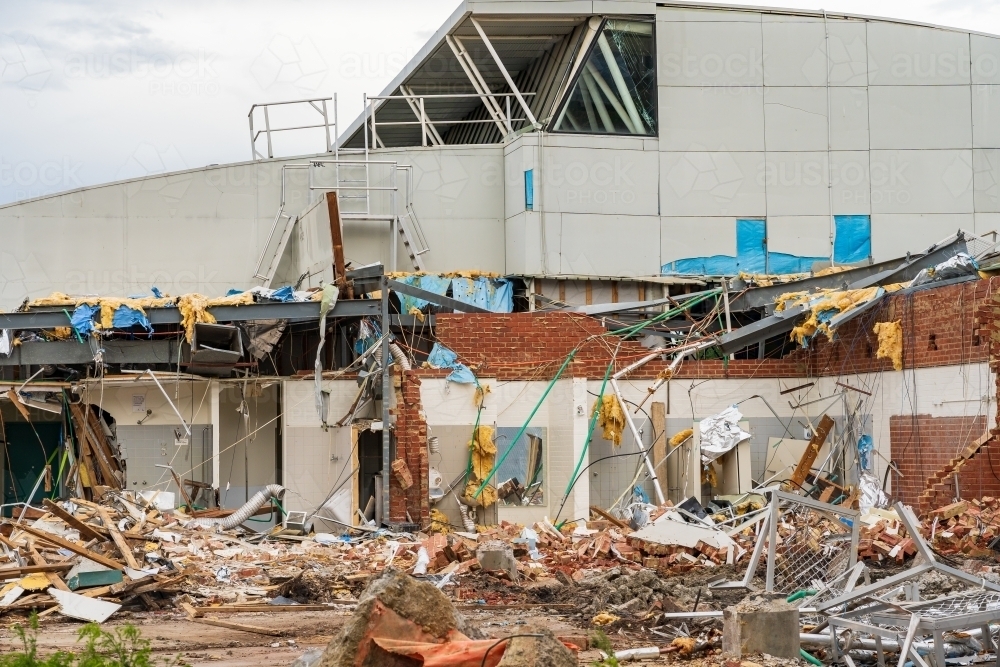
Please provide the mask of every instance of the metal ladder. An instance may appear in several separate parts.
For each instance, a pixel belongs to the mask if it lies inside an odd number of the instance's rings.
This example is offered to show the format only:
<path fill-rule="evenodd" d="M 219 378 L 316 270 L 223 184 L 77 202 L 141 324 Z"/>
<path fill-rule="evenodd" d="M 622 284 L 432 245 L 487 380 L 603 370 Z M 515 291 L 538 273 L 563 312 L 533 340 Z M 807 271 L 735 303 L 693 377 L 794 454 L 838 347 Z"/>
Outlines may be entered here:
<path fill-rule="evenodd" d="M 406 204 L 406 214 L 397 218 L 397 228 L 406 252 L 408 255 L 415 270 L 424 272 L 425 266 L 421 256 L 430 250 L 412 205 Z M 420 249 L 416 248 L 419 242 Z"/>

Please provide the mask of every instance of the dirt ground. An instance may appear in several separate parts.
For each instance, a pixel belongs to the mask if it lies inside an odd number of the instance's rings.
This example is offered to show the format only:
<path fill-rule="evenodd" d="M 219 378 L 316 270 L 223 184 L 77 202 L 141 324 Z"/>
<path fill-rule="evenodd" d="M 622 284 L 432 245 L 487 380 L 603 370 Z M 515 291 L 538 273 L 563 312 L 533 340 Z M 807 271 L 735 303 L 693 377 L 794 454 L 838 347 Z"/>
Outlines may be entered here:
<path fill-rule="evenodd" d="M 269 665 L 276 667 L 289 665 L 309 648 L 323 648 L 350 616 L 349 610 L 319 612 L 249 613 L 219 617 L 229 621 L 281 630 L 285 633 L 280 637 L 248 633 L 189 621 L 181 612 L 172 611 L 120 614 L 104 625 L 109 631 L 129 623 L 140 627 L 145 638 L 150 639 L 156 658 L 178 657 L 190 666 L 234 667 L 259 666 L 261 656 L 267 655 Z M 572 618 L 573 610 L 560 610 L 556 613 L 537 608 L 528 610 L 462 610 L 487 636 L 499 638 L 518 632 L 519 627 L 537 625 L 549 628 L 561 636 L 585 637 L 589 632 Z M 39 648 L 44 653 L 59 649 L 73 649 L 81 623 L 55 616 L 41 619 L 38 637 Z M 609 631 L 609 636 L 616 650 L 637 646 L 648 646 L 649 642 L 626 630 Z M 18 649 L 19 641 L 13 630 L 14 623 L 24 620 L 10 617 L 0 629 L 0 653 Z M 705 656 L 696 660 L 684 661 L 672 657 L 669 661 L 697 667 L 723 665 L 721 656 Z M 595 649 L 578 653 L 580 664 L 591 664 L 601 658 Z M 656 661 L 648 661 L 642 664 L 668 663 L 666 656 Z M 768 661 L 761 659 L 756 663 L 767 667 Z"/>

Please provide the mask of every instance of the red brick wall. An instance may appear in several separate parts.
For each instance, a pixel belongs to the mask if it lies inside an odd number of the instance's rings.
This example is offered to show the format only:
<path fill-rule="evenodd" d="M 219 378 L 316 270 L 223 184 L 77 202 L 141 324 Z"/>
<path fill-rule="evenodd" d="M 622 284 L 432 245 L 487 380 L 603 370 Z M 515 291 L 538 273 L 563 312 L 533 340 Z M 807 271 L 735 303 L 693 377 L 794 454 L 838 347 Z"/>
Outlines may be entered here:
<path fill-rule="evenodd" d="M 871 329 L 876 322 L 901 320 L 904 328 L 904 368 L 920 368 L 986 361 L 989 339 L 980 325 L 980 308 L 988 303 L 995 278 L 889 297 L 881 305 L 841 327 L 833 343 L 820 335 L 809 350 L 798 350 L 781 359 L 685 361 L 678 376 L 694 378 L 752 378 L 835 376 L 892 369 L 890 361 L 876 359 L 877 340 Z M 611 336 L 599 337 L 607 332 L 599 319 L 568 312 L 511 313 L 507 314 L 437 314 L 436 337 L 482 376 L 504 379 L 551 379 L 573 347 L 582 344 L 566 375 L 601 379 L 618 339 Z M 618 355 L 619 369 L 649 353 L 637 342 L 625 342 Z M 636 371 L 634 378 L 653 379 L 668 364 L 657 360 Z"/>
<path fill-rule="evenodd" d="M 391 475 L 389 516 L 392 522 L 406 522 L 408 513 L 413 522 L 426 526 L 429 519 L 427 425 L 422 409 L 419 372 L 396 371 L 393 378 L 397 401 L 395 411 L 396 422 L 395 443 L 395 458 L 401 458 L 406 462 L 413 480 L 412 486 L 403 491 L 395 475 Z"/>
<path fill-rule="evenodd" d="M 894 495 L 905 503 L 916 506 L 918 495 L 926 488 L 928 477 L 943 467 L 967 445 L 982 435 L 986 427 L 986 417 L 934 417 L 925 414 L 891 416 L 890 424 L 891 457 L 896 463 L 904 477 L 892 476 Z M 961 498 L 977 498 L 986 495 L 1000 497 L 1000 444 L 994 443 L 982 449 L 979 454 L 964 466 L 959 473 Z M 953 479 L 948 479 L 948 498 L 938 498 L 935 506 L 947 503 L 954 496 Z"/>

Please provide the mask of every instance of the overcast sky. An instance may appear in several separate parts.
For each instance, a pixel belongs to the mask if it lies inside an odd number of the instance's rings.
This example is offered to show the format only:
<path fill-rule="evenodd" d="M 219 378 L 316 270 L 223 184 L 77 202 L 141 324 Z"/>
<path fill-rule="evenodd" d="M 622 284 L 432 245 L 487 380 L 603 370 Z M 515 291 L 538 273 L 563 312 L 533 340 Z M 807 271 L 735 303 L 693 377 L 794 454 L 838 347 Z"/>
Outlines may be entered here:
<path fill-rule="evenodd" d="M 362 111 L 362 93 L 377 94 L 456 8 L 456 0 L 336 0 L 332 2 L 175 0 L 169 3 L 138 0 L 97 2 L 0 0 L 0 204 L 84 186 L 147 174 L 250 159 L 248 112 L 253 103 L 338 95 L 340 120 L 344 127 Z M 1000 34 L 1000 0 L 791 0 L 771 0 L 760 4 L 887 16 Z M 312 136 L 293 141 L 290 136 L 274 148 L 277 156 L 322 150 L 322 137 Z M 272 123 L 300 123 L 310 118 L 274 113 Z"/>

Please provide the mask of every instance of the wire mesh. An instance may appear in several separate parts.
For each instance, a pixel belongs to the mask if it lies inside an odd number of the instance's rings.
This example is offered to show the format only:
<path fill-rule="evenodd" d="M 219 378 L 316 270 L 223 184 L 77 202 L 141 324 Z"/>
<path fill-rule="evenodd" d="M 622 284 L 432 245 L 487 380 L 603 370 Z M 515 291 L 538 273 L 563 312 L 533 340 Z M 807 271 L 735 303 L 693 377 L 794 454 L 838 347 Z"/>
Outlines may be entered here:
<path fill-rule="evenodd" d="M 836 506 L 828 505 L 823 510 L 783 494 L 779 503 L 776 545 L 768 544 L 768 558 L 773 561 L 773 579 L 771 590 L 788 593 L 817 587 L 817 583 L 830 582 L 846 572 L 856 561 L 855 547 L 857 538 L 853 514 L 838 512 Z"/>

